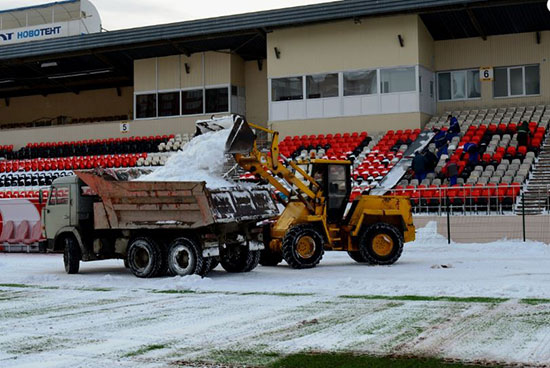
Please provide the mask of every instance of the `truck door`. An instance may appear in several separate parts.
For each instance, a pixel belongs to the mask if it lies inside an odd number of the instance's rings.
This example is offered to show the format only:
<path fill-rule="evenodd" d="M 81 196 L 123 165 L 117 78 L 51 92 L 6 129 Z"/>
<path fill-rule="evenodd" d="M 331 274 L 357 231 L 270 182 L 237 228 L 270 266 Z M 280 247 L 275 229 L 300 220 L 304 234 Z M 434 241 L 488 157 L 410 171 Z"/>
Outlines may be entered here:
<path fill-rule="evenodd" d="M 327 172 L 327 201 L 328 207 L 327 209 L 328 219 L 330 223 L 334 223 L 342 221 L 343 217 L 348 201 L 351 188 L 350 177 L 350 172 L 349 165 L 335 164 L 329 164 Z"/>
<path fill-rule="evenodd" d="M 49 240 L 54 238 L 59 229 L 71 225 L 71 204 L 70 195 L 71 197 L 70 184 L 65 185 L 60 185 L 52 187 L 45 209 L 45 224 L 46 236 Z"/>

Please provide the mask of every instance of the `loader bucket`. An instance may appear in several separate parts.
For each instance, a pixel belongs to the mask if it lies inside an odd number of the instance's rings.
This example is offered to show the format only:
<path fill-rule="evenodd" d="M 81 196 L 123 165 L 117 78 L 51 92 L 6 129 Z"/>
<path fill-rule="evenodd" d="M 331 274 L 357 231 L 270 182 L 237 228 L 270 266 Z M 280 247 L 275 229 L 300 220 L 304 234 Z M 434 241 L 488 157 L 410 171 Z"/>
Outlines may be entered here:
<path fill-rule="evenodd" d="M 243 119 L 238 119 L 235 123 L 229 136 L 226 143 L 225 149 L 226 153 L 234 154 L 239 153 L 243 154 L 251 152 L 254 146 L 254 143 L 256 139 L 256 135 L 252 130 L 247 122 Z"/>

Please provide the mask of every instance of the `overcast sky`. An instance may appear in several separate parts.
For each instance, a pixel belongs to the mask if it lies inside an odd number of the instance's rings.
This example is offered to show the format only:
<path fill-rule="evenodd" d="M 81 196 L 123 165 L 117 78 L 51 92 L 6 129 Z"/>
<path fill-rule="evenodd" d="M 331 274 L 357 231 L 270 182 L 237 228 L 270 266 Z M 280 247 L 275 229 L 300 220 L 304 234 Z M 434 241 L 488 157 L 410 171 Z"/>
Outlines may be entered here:
<path fill-rule="evenodd" d="M 97 7 L 101 16 L 104 28 L 111 30 L 136 27 L 211 17 L 249 12 L 254 11 L 311 4 L 331 1 L 333 0 L 201 0 L 197 1 L 191 0 L 92 0 L 93 4 Z M 32 0 L 0 0 L 0 10 L 50 3 L 54 1 Z"/>

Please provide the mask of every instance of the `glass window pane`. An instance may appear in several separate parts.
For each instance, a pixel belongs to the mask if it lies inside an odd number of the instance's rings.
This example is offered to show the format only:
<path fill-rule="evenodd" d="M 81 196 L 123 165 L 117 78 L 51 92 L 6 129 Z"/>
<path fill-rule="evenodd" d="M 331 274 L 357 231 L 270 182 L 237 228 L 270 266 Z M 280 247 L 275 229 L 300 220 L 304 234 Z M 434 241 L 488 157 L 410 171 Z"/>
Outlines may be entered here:
<path fill-rule="evenodd" d="M 439 73 L 438 76 L 438 92 L 439 100 L 450 100 L 451 98 L 451 77 L 450 73 Z"/>
<path fill-rule="evenodd" d="M 390 93 L 403 92 L 416 91 L 416 85 L 415 68 L 413 67 L 406 68 L 384 69 L 380 71 L 381 85 L 382 93 Z"/>
<path fill-rule="evenodd" d="M 510 92 L 512 96 L 521 95 L 525 94 L 524 93 L 523 68 L 510 68 Z"/>
<path fill-rule="evenodd" d="M 344 96 L 364 95 L 375 94 L 377 93 L 377 70 L 372 70 L 370 71 L 361 71 L 347 72 L 343 73 L 344 85 Z"/>
<path fill-rule="evenodd" d="M 302 77 L 291 77 L 289 78 L 284 78 L 272 79 L 272 101 L 278 101 L 299 100 L 303 99 L 303 81 Z"/>
<path fill-rule="evenodd" d="M 467 72 L 468 99 L 469 98 L 477 98 L 481 97 L 481 84 L 480 79 L 479 70 L 472 70 Z"/>
<path fill-rule="evenodd" d="M 180 99 L 179 92 L 172 92 L 168 93 L 158 93 L 159 105 L 158 109 L 159 111 L 159 116 L 176 116 L 180 115 Z"/>
<path fill-rule="evenodd" d="M 531 95 L 536 94 L 540 94 L 540 85 L 539 65 L 533 66 L 525 66 L 525 90 L 526 94 Z"/>
<path fill-rule="evenodd" d="M 507 68 L 494 68 L 494 85 L 493 83 L 494 90 L 494 97 L 503 97 L 508 96 L 508 83 Z"/>
<path fill-rule="evenodd" d="M 229 111 L 228 88 L 226 87 L 219 88 L 207 89 L 205 94 L 206 100 L 206 106 L 205 113 L 214 113 L 227 112 Z"/>
<path fill-rule="evenodd" d="M 203 91 L 201 88 L 200 90 L 196 90 L 182 91 L 182 115 L 191 115 L 202 114 L 204 113 L 203 108 Z"/>
<path fill-rule="evenodd" d="M 157 117 L 156 107 L 156 94 L 144 94 L 142 95 L 136 95 L 136 118 L 148 118 Z"/>
<path fill-rule="evenodd" d="M 466 79 L 466 73 L 463 71 L 458 71 L 456 72 L 452 72 L 452 92 L 453 90 L 452 97 L 454 99 L 464 99 L 466 96 L 465 92 L 466 90 L 466 85 L 465 87 Z"/>
<path fill-rule="evenodd" d="M 306 76 L 307 92 L 307 98 L 311 99 L 322 98 L 338 97 L 338 73 L 333 73 L 331 74 L 325 74 Z"/>

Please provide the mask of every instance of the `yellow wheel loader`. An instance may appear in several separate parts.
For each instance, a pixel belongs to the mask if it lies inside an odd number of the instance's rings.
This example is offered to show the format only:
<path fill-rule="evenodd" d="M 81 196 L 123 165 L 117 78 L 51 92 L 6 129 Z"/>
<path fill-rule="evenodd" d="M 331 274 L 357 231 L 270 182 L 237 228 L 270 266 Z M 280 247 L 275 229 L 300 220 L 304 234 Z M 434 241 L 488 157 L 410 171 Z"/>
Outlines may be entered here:
<path fill-rule="evenodd" d="M 357 262 L 375 265 L 389 265 L 395 263 L 401 255 L 404 243 L 415 240 L 415 230 L 409 200 L 405 197 L 361 195 L 349 205 L 351 188 L 350 161 L 312 160 L 306 163 L 307 167 L 285 158 L 279 152 L 279 133 L 247 122 L 243 117 L 236 117 L 226 144 L 226 152 L 232 154 L 242 168 L 266 180 L 287 198 L 284 211 L 263 232 L 264 249 L 260 261 L 261 265 L 276 265 L 284 259 L 292 268 L 298 269 L 315 267 L 320 261 L 325 250 L 347 251 L 351 258 Z M 256 136 L 252 128 L 272 135 L 271 149 L 262 152 L 257 146 Z"/>

